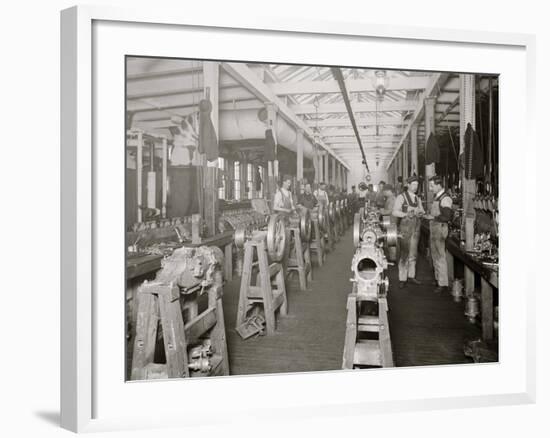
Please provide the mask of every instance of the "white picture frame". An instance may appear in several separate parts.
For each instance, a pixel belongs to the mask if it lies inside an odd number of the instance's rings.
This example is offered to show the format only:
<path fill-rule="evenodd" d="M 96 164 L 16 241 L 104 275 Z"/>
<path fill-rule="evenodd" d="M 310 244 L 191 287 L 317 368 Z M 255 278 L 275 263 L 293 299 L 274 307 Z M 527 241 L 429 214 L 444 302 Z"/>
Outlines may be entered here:
<path fill-rule="evenodd" d="M 62 155 L 61 194 L 61 296 L 61 426 L 76 432 L 194 425 L 208 420 L 204 413 L 181 414 L 191 408 L 182 401 L 176 409 L 168 410 L 161 406 L 148 417 L 128 407 L 116 396 L 126 392 L 129 399 L 141 396 L 145 400 L 165 394 L 167 401 L 183 388 L 200 405 L 209 402 L 201 393 L 214 391 L 221 402 L 209 406 L 209 415 L 215 414 L 219 424 L 247 418 L 272 420 L 281 415 L 297 418 L 333 415 L 362 415 L 366 413 L 530 403 L 535 399 L 534 303 L 534 279 L 518 283 L 505 269 L 513 265 L 527 279 L 532 269 L 515 250 L 521 243 L 507 231 L 521 223 L 520 214 L 513 212 L 512 198 L 527 203 L 533 199 L 526 186 L 536 184 L 534 172 L 527 173 L 519 157 L 515 165 L 525 173 L 512 182 L 506 178 L 513 160 L 507 153 L 507 145 L 519 140 L 524 141 L 526 154 L 536 147 L 531 125 L 534 121 L 534 36 L 528 35 L 390 26 L 271 18 L 267 17 L 228 22 L 214 11 L 208 16 L 194 14 L 192 10 L 172 11 L 155 8 L 143 10 L 79 6 L 61 12 Z M 103 161 L 106 154 L 98 153 L 98 141 L 109 137 L 94 124 L 102 122 L 104 101 L 96 93 L 110 77 L 102 59 L 106 37 L 112 44 L 112 56 L 119 57 L 124 31 L 138 37 L 146 29 L 149 34 L 158 33 L 159 37 L 142 43 L 143 52 L 125 52 L 134 55 L 154 52 L 159 56 L 169 56 L 170 49 L 162 43 L 163 34 L 174 32 L 197 32 L 205 38 L 215 39 L 225 32 L 236 41 L 252 36 L 263 41 L 263 47 L 209 47 L 207 39 L 185 52 L 187 58 L 225 50 L 225 57 L 255 61 L 279 60 L 300 61 L 300 51 L 290 51 L 289 44 L 313 44 L 320 37 L 325 47 L 341 45 L 381 44 L 375 56 L 384 60 L 384 51 L 405 44 L 411 48 L 395 66 L 414 69 L 414 51 L 429 50 L 493 53 L 496 66 L 502 57 L 502 70 L 494 72 L 502 75 L 502 123 L 509 121 L 512 104 L 517 121 L 513 127 L 501 127 L 502 147 L 501 235 L 503 240 L 501 260 L 501 352 L 499 364 L 479 366 L 466 372 L 460 366 L 366 372 L 307 373 L 298 375 L 233 377 L 218 379 L 198 379 L 191 382 L 121 383 L 121 392 L 106 393 L 105 357 L 115 352 L 102 341 L 107 330 L 119 331 L 115 314 L 121 309 L 109 307 L 108 301 L 97 296 L 112 279 L 114 294 L 118 289 L 118 278 L 102 272 L 104 244 L 97 239 L 118 244 L 116 235 L 122 233 L 122 225 L 107 234 L 105 224 L 118 222 L 104 214 L 119 199 L 102 197 L 106 187 L 117 181 Z M 234 390 L 260 387 L 273 393 L 273 406 L 241 406 L 237 403 L 229 409 L 221 409 L 221 403 L 229 399 Z M 443 56 L 425 63 L 425 70 L 445 66 L 451 71 L 457 71 L 461 59 L 447 59 Z M 460 382 L 451 390 L 444 386 L 428 388 L 414 387 L 428 381 L 448 380 L 450 374 Z M 410 388 L 390 388 L 383 397 L 386 379 L 410 382 Z M 268 41 L 278 41 L 286 54 L 264 52 Z M 308 63 L 325 56 L 310 50 L 302 61 Z M 298 389 L 291 403 L 283 396 L 288 388 Z M 507 288 L 523 292 L 514 297 L 515 316 L 510 311 L 513 302 Z M 334 64 L 338 65 L 347 54 L 334 51 Z M 115 102 L 123 102 L 124 92 L 115 88 Z M 475 386 L 464 385 L 462 379 L 475 381 Z M 347 387 L 356 389 L 351 394 L 340 390 Z M 508 52 L 513 65 L 505 67 Z M 119 76 L 111 87 L 124 82 Z M 112 398 L 112 407 L 107 407 L 106 398 Z M 98 321 L 98 311 L 107 316 Z M 113 368 L 118 368 L 118 358 L 113 360 Z M 487 65 L 487 59 L 480 59 L 478 63 Z M 316 391 L 322 383 L 324 391 Z"/>

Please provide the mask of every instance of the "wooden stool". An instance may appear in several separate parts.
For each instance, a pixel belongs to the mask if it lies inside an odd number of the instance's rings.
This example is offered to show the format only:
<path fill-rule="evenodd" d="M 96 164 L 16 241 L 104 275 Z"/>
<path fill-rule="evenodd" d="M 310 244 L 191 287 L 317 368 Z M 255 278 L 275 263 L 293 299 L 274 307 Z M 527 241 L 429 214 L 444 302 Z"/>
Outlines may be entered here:
<path fill-rule="evenodd" d="M 287 315 L 287 301 L 283 267 L 281 263 L 273 263 L 269 264 L 265 236 L 260 234 L 245 242 L 244 246 L 245 250 L 237 316 L 236 327 L 242 326 L 250 309 L 255 305 L 263 305 L 265 317 L 267 335 L 274 334 L 276 327 L 275 313 L 279 309 L 282 316 Z M 253 270 L 257 270 L 256 285 L 251 285 Z"/>
<path fill-rule="evenodd" d="M 388 308 L 386 297 L 377 300 L 378 305 L 378 315 L 361 315 L 361 303 L 365 301 L 360 298 L 356 293 L 348 294 L 347 307 L 348 315 L 347 315 L 345 340 L 342 369 L 352 369 L 356 366 L 387 367 L 394 367 L 387 314 Z M 358 339 L 358 332 L 378 333 L 378 339 Z"/>
<path fill-rule="evenodd" d="M 302 239 L 300 229 L 298 228 L 290 227 L 291 240 L 293 243 L 293 247 L 292 244 L 290 250 L 291 252 L 288 260 L 287 269 L 287 274 L 293 271 L 297 271 L 299 276 L 300 289 L 304 291 L 307 290 L 307 282 L 312 280 L 312 268 L 310 252 L 310 243 Z"/>

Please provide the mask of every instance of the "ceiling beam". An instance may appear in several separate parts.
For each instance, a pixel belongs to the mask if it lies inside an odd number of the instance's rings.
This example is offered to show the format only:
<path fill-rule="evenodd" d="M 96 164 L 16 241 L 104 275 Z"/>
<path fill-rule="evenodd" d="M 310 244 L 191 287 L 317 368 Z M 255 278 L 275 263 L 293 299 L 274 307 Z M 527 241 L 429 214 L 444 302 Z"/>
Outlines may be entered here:
<path fill-rule="evenodd" d="M 268 84 L 275 94 L 279 96 L 306 94 L 317 94 L 340 93 L 340 88 L 336 80 L 331 80 L 321 81 L 296 81 Z M 389 79 L 389 83 L 386 91 L 398 91 L 421 90 L 425 89 L 429 81 L 429 76 L 424 77 L 404 78 L 393 77 Z M 346 79 L 346 88 L 349 93 L 362 92 L 375 92 L 375 88 L 371 79 Z"/>
<path fill-rule="evenodd" d="M 330 137 L 353 136 L 355 132 L 350 128 L 341 129 L 336 129 L 324 129 L 320 130 L 320 135 L 324 137 Z M 401 129 L 393 127 L 387 128 L 379 128 L 379 135 L 401 135 Z M 363 137 L 372 136 L 376 135 L 376 129 L 364 129 L 359 128 L 359 134 Z"/>
<path fill-rule="evenodd" d="M 317 127 L 321 128 L 328 127 L 347 127 L 351 128 L 351 122 L 346 118 L 338 119 L 340 118 L 327 118 L 329 119 L 320 120 L 306 121 L 306 124 L 312 128 Z M 399 117 L 378 117 L 378 126 L 398 126 L 404 125 L 408 124 Z M 356 117 L 357 127 L 376 126 L 376 119 L 373 117 Z"/>
<path fill-rule="evenodd" d="M 167 77 L 174 76 L 193 74 L 198 72 L 202 73 L 202 65 L 199 66 L 183 68 L 154 72 L 140 73 L 132 74 L 128 74 L 126 77 L 127 82 L 146 80 L 149 80 Z"/>
<path fill-rule="evenodd" d="M 377 141 L 374 137 L 361 136 L 361 142 L 364 144 L 389 143 L 395 142 L 396 144 L 400 140 L 401 136 L 380 136 Z M 357 143 L 357 138 L 352 136 L 344 137 L 330 137 L 322 136 L 323 140 L 328 143 L 337 143 L 341 144 L 346 143 Z"/>
<path fill-rule="evenodd" d="M 404 101 L 394 102 L 387 101 L 381 102 L 378 106 L 373 102 L 363 103 L 365 102 L 353 102 L 353 114 L 370 112 L 374 113 L 377 112 L 381 113 L 391 111 L 414 111 L 417 106 L 417 101 Z M 347 113 L 347 109 L 344 103 L 339 103 L 335 104 L 322 104 L 317 107 L 313 104 L 291 105 L 290 108 L 295 114 L 315 114 L 338 113 Z"/>
<path fill-rule="evenodd" d="M 222 62 L 221 67 L 240 83 L 255 95 L 260 101 L 265 102 L 273 103 L 278 110 L 278 114 L 286 120 L 292 125 L 297 128 L 303 129 L 305 134 L 313 141 L 315 137 L 314 132 L 278 97 L 274 93 L 267 84 L 262 81 L 248 66 L 242 63 L 228 62 Z M 331 148 L 322 141 L 319 141 L 319 145 L 334 157 L 349 170 L 350 166 L 334 153 Z"/>

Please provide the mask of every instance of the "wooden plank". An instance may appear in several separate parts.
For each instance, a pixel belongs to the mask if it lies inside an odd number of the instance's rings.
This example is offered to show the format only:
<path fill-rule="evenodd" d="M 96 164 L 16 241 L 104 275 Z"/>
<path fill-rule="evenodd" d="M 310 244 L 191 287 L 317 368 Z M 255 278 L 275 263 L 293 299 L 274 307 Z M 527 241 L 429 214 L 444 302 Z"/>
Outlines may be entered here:
<path fill-rule="evenodd" d="M 382 357 L 379 342 L 378 340 L 360 340 L 355 346 L 354 357 L 353 361 L 355 365 L 382 366 Z"/>
<path fill-rule="evenodd" d="M 482 334 L 483 340 L 493 340 L 493 289 L 489 283 L 483 278 L 481 278 L 481 304 Z"/>
<path fill-rule="evenodd" d="M 161 268 L 161 261 L 163 257 L 160 255 L 146 255 L 146 256 L 127 258 L 126 261 L 126 281 L 149 273 L 154 272 Z"/>
<path fill-rule="evenodd" d="M 384 367 L 393 367 L 394 365 L 393 355 L 390 332 L 388 319 L 387 314 L 387 305 L 385 304 L 379 307 L 380 328 L 379 337 L 379 344 L 381 355 L 381 365 Z M 386 302 L 385 298 L 383 302 Z"/>
<path fill-rule="evenodd" d="M 254 244 L 251 242 L 245 242 L 245 251 L 241 279 L 238 308 L 236 322 L 236 327 L 239 327 L 245 320 L 248 307 L 248 291 L 251 286 L 250 285 L 252 270 L 253 253 L 255 248 Z"/>
<path fill-rule="evenodd" d="M 167 295 L 161 294 L 159 297 L 159 308 L 162 326 L 167 368 L 167 373 L 169 378 L 175 378 L 188 377 L 189 375 L 187 351 L 187 347 L 184 324 L 179 301 L 178 299 L 172 299 Z"/>
<path fill-rule="evenodd" d="M 347 303 L 347 309 L 346 330 L 344 346 L 342 369 L 353 369 L 355 348 L 357 333 L 357 307 L 355 294 L 348 294 Z"/>
<path fill-rule="evenodd" d="M 232 243 L 228 243 L 224 248 L 224 274 L 225 278 L 228 282 L 232 281 L 233 273 L 233 263 Z"/>
<path fill-rule="evenodd" d="M 138 300 L 138 311 L 132 363 L 131 380 L 143 380 L 147 378 L 147 372 L 146 368 L 148 364 L 153 362 L 156 342 L 158 306 L 157 299 L 153 294 L 140 294 Z"/>
<path fill-rule="evenodd" d="M 198 341 L 199 336 L 200 337 L 209 330 L 215 325 L 217 321 L 216 316 L 216 307 L 210 307 L 199 315 L 190 321 L 185 325 L 185 336 L 187 343 L 191 345 Z"/>

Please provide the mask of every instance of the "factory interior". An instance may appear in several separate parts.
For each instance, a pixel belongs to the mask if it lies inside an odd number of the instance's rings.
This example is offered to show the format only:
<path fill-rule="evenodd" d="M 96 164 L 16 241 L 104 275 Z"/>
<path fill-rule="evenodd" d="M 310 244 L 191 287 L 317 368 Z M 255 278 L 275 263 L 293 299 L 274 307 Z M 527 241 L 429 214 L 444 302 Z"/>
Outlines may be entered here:
<path fill-rule="evenodd" d="M 448 365 L 498 362 L 498 152 L 499 76 L 490 74 L 397 70 L 379 68 L 299 65 L 126 56 L 126 179 L 125 183 L 126 277 L 126 379 L 135 380 Z"/>

